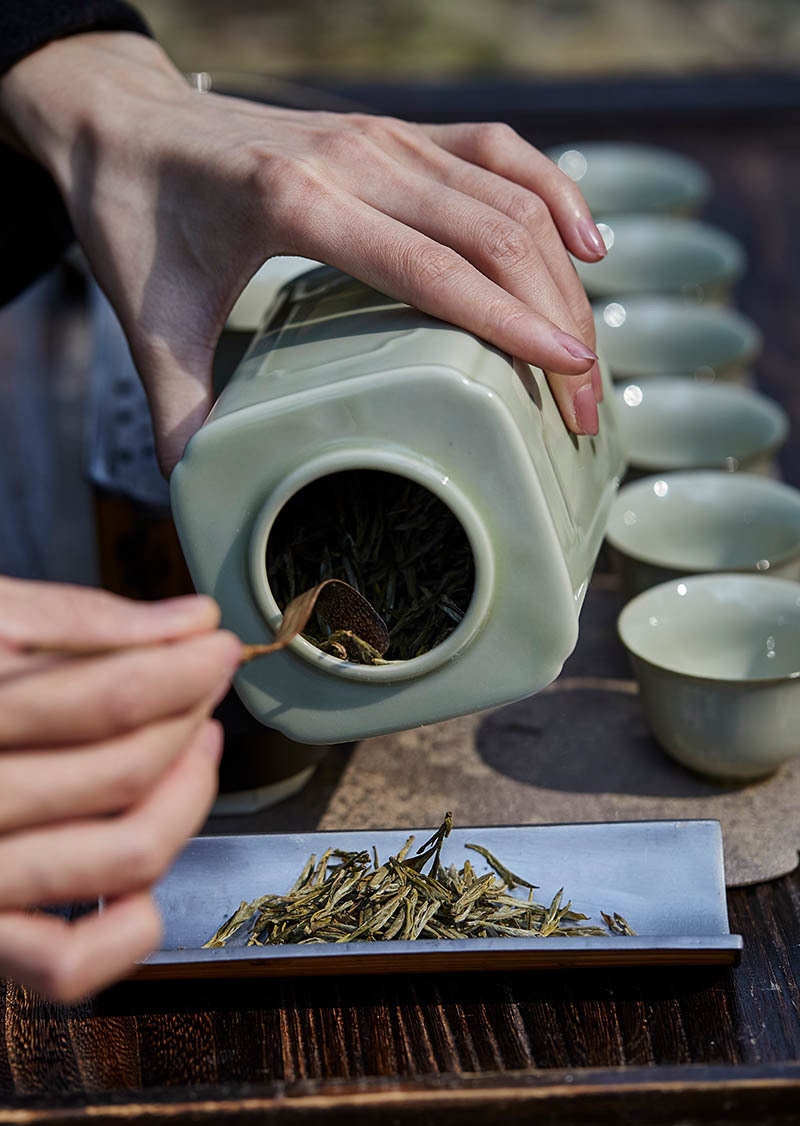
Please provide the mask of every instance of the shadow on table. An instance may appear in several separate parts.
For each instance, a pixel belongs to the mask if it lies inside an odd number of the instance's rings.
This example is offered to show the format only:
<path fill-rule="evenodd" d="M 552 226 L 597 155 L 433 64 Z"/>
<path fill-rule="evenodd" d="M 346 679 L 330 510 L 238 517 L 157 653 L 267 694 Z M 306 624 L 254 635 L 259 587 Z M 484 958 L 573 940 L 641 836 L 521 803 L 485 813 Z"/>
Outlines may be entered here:
<path fill-rule="evenodd" d="M 644 796 L 704 798 L 735 790 L 737 786 L 723 785 L 696 775 L 672 760 L 660 749 L 646 726 L 638 696 L 610 680 L 608 688 L 583 687 L 573 680 L 560 689 L 557 684 L 546 692 L 488 714 L 475 733 L 476 751 L 489 767 L 513 779 L 540 788 L 579 793 L 613 793 Z"/>
<path fill-rule="evenodd" d="M 309 832 L 316 829 L 340 781 L 354 747 L 351 743 L 331 747 L 319 763 L 309 783 L 295 795 L 258 812 L 211 817 L 202 830 L 203 835 L 217 836 L 231 834 Z"/>
<path fill-rule="evenodd" d="M 614 574 L 602 552 L 581 613 L 579 641 L 555 684 L 537 695 L 488 713 L 474 733 L 477 753 L 490 768 L 519 782 L 555 791 L 591 794 L 620 794 L 647 797 L 706 798 L 738 789 L 698 776 L 668 757 L 654 740 L 645 721 L 628 657 L 617 635 L 616 622 L 623 605 Z"/>

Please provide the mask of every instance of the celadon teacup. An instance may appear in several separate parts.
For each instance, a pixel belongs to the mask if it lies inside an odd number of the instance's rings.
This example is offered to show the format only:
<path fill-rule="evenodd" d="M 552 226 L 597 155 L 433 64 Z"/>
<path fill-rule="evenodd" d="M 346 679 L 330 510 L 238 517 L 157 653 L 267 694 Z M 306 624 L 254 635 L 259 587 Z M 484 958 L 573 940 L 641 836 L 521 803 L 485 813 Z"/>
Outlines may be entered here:
<path fill-rule="evenodd" d="M 621 294 L 654 293 L 676 294 L 694 301 L 727 301 L 735 284 L 747 268 L 745 250 L 736 238 L 715 226 L 693 219 L 668 215 L 623 214 L 598 217 L 598 226 L 607 248 L 607 256 L 599 262 L 588 263 L 575 260 L 575 267 L 588 295 L 592 299 Z"/>
<path fill-rule="evenodd" d="M 711 470 L 680 472 L 642 478 L 622 486 L 612 507 L 605 536 L 612 562 L 620 576 L 623 596 L 626 600 L 659 583 L 691 574 L 738 571 L 800 579 L 800 489 L 764 476 Z"/>
<path fill-rule="evenodd" d="M 720 574 L 683 577 L 651 588 L 627 603 L 618 620 L 618 633 L 629 654 L 638 684 L 644 714 L 655 738 L 666 752 L 688 768 L 717 778 L 746 781 L 768 775 L 800 752 L 800 582 L 760 575 Z"/>
<path fill-rule="evenodd" d="M 676 470 L 710 468 L 766 474 L 771 472 L 775 456 L 785 442 L 789 432 L 789 417 L 779 404 L 759 392 L 734 384 L 705 385 L 689 378 L 653 377 L 628 384 L 617 384 L 614 390 L 614 400 L 623 442 L 628 458 L 630 476 L 639 476 Z"/>
<path fill-rule="evenodd" d="M 761 351 L 762 339 L 759 329 L 748 317 L 733 309 L 712 303 L 693 304 L 681 297 L 671 295 L 621 294 L 594 304 L 598 348 L 608 363 L 614 380 L 633 380 L 665 375 L 690 377 L 704 383 L 741 380 Z"/>
<path fill-rule="evenodd" d="M 593 141 L 565 144 L 549 149 L 547 153 L 563 172 L 577 183 L 591 210 L 598 215 L 628 212 L 653 212 L 683 214 L 694 214 L 701 208 L 710 194 L 711 182 L 709 175 L 696 161 L 680 153 L 658 146 L 616 141 Z"/>

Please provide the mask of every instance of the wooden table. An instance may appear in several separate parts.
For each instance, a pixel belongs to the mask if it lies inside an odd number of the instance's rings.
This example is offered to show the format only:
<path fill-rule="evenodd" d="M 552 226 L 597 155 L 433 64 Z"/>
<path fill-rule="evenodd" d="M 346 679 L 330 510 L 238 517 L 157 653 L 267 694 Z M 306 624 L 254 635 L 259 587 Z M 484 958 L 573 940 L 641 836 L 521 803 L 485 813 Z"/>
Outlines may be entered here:
<path fill-rule="evenodd" d="M 737 967 L 358 978 L 123 984 L 71 1010 L 49 1005 L 10 984 L 3 991 L 4 1036 L 0 1045 L 0 1122 L 58 1124 L 89 1118 L 96 1123 L 128 1122 L 413 1123 L 671 1123 L 799 1123 L 800 1113 L 800 875 L 797 870 L 780 880 L 728 893 L 731 930 L 744 936 L 744 955 Z M 796 265 L 800 258 L 796 202 L 800 192 L 797 85 L 734 90 L 691 93 L 678 84 L 653 98 L 615 87 L 589 101 L 573 92 L 557 113 L 546 90 L 510 88 L 439 98 L 439 116 L 504 116 L 541 144 L 577 136 L 633 136 L 673 145 L 704 160 L 718 187 L 706 215 L 743 238 L 752 259 L 738 302 L 766 331 L 766 351 L 758 373 L 762 388 L 785 404 L 796 426 L 780 461 L 784 477 L 800 485 L 800 289 Z M 338 785 L 337 765 L 325 762 L 307 794 L 307 828 L 313 828 L 327 789 Z M 403 113 L 402 91 L 358 96 L 387 111 Z M 409 116 L 435 118 L 434 103 L 409 105 Z M 261 829 L 274 829 L 281 819 L 264 814 Z"/>
<path fill-rule="evenodd" d="M 800 1116 L 800 879 L 796 872 L 777 882 L 730 893 L 730 924 L 746 941 L 741 963 L 733 969 L 669 969 L 327 979 L 123 984 L 70 1011 L 41 1002 L 16 986 L 6 986 L 0 1079 L 7 1111 L 0 1110 L 0 1122 L 67 1124 L 92 1106 L 92 1122 L 269 1122 L 450 1123 L 535 1121 L 541 1123 L 798 1123 Z"/>

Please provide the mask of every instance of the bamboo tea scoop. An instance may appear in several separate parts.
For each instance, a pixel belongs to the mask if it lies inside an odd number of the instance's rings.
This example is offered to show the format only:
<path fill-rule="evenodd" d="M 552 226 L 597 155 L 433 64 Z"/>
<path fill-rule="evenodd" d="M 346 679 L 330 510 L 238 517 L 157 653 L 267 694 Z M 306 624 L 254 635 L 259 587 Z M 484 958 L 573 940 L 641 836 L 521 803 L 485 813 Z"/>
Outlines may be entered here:
<path fill-rule="evenodd" d="M 342 580 L 328 579 L 295 597 L 286 607 L 274 641 L 270 643 L 245 645 L 241 663 L 246 663 L 259 656 L 271 653 L 283 648 L 296 636 L 304 630 L 314 610 L 332 640 L 331 651 L 344 659 L 361 660 L 364 646 L 380 659 L 389 646 L 389 634 L 385 623 L 372 606 L 355 588 Z"/>
<path fill-rule="evenodd" d="M 305 629 L 315 609 L 318 618 L 333 640 L 329 650 L 343 659 L 361 660 L 365 649 L 380 659 L 389 647 L 388 630 L 383 620 L 368 601 L 353 587 L 342 580 L 328 579 L 295 597 L 286 607 L 273 642 L 244 644 L 240 664 L 245 664 L 258 657 L 281 650 Z M 113 647 L 98 647 L 77 642 L 50 646 L 32 645 L 24 648 L 28 652 L 48 653 L 81 656 L 94 656 L 108 654 L 115 651 Z"/>

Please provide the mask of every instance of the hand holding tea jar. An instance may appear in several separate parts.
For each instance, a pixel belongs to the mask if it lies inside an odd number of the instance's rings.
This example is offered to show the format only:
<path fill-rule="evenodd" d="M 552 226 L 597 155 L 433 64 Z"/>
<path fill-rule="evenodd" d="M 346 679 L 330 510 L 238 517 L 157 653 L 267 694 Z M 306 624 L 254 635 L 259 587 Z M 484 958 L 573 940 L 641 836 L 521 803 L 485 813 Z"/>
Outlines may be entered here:
<path fill-rule="evenodd" d="M 202 824 L 214 799 L 222 740 L 219 725 L 209 717 L 238 663 L 241 647 L 233 635 L 217 629 L 218 609 L 210 599 L 194 596 L 157 603 L 134 603 L 100 591 L 2 578 L 0 587 L 0 974 L 66 1003 L 109 984 L 157 946 L 161 925 L 149 892 L 185 842 Z M 72 922 L 37 908 L 100 901 L 103 908 Z"/>
<path fill-rule="evenodd" d="M 274 255 L 296 255 L 327 263 L 410 305 L 467 330 L 546 372 L 567 427 L 577 433 L 596 433 L 599 386 L 591 311 L 567 253 L 594 262 L 606 254 L 603 242 L 577 186 L 548 159 L 504 124 L 416 125 L 381 116 L 291 110 L 193 90 L 157 44 L 146 35 L 114 30 L 125 4 L 93 3 L 81 34 L 81 4 L 70 6 L 69 25 L 41 43 L 30 37 L 16 61 L 0 58 L 0 109 L 6 140 L 47 171 L 64 201 L 72 226 L 127 335 L 152 408 L 160 464 L 167 475 L 210 408 L 212 355 L 229 311 L 256 269 Z M 97 13 L 105 10 L 114 17 L 97 25 Z"/>

